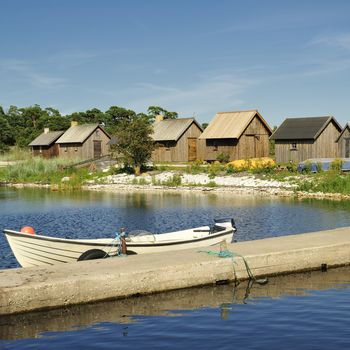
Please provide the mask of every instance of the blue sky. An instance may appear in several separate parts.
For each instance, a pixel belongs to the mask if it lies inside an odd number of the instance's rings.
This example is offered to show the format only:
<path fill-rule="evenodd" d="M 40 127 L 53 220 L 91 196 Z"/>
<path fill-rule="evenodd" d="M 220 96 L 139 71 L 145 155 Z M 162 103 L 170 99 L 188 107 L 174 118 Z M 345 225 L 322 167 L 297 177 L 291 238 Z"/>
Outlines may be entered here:
<path fill-rule="evenodd" d="M 343 125 L 350 120 L 350 1 L 318 1 L 211 0 L 142 0 L 69 0 L 0 0 L 0 103 L 5 109 L 12 105 L 23 107 L 35 104 L 59 109 L 63 114 L 95 108 L 106 110 L 113 104 L 144 113 L 149 105 L 157 105 L 179 113 L 180 117 L 196 117 L 199 122 L 209 122 L 218 111 L 258 109 L 271 126 L 279 125 L 286 117 L 332 115 Z"/>

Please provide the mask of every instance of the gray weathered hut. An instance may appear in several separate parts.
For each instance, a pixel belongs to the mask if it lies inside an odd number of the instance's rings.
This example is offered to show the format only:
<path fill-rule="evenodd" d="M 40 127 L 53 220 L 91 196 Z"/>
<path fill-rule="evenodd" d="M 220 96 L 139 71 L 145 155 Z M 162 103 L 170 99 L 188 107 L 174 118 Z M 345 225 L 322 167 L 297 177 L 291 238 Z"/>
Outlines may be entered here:
<path fill-rule="evenodd" d="M 108 143 L 111 137 L 104 131 L 102 127 L 97 124 L 86 124 L 78 125 L 73 122 L 72 125 L 56 142 L 59 146 L 59 157 L 65 157 L 72 158 L 76 157 L 84 160 L 96 158 L 109 154 L 109 147 Z"/>
<path fill-rule="evenodd" d="M 197 139 L 203 130 L 199 123 L 193 118 L 166 119 L 164 120 L 158 117 L 154 124 L 154 132 L 152 136 L 155 142 L 156 147 L 152 154 L 152 160 L 155 162 L 180 162 L 195 161 L 197 158 Z"/>
<path fill-rule="evenodd" d="M 33 140 L 29 145 L 31 148 L 34 156 L 41 156 L 45 158 L 51 158 L 59 155 L 59 146 L 55 143 L 64 132 L 65 131 L 50 131 L 49 128 L 45 128 L 43 133 Z"/>
<path fill-rule="evenodd" d="M 337 140 L 338 148 L 338 157 L 341 158 L 350 158 L 350 127 L 347 123 L 341 132 Z"/>
<path fill-rule="evenodd" d="M 198 159 L 208 161 L 215 161 L 220 154 L 229 155 L 229 160 L 246 159 L 260 157 L 265 157 L 269 155 L 269 137 L 272 133 L 271 128 L 257 110 L 244 110 L 246 111 L 222 112 L 217 113 L 214 118 L 209 124 L 199 138 L 198 149 Z"/>
<path fill-rule="evenodd" d="M 317 158 L 333 158 L 338 156 L 338 147 L 337 140 L 342 129 L 333 116 L 324 116 L 321 117 L 287 118 L 274 132 L 270 139 L 275 141 L 275 150 L 276 162 L 281 163 L 286 163 L 291 161 L 297 163 L 308 159 Z"/>

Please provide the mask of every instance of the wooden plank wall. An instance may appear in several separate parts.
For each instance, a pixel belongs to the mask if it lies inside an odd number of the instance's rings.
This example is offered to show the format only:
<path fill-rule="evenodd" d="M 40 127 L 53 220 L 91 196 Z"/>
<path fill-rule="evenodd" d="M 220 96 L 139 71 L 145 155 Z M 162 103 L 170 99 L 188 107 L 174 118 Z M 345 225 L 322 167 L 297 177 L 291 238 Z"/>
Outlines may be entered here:
<path fill-rule="evenodd" d="M 154 151 L 152 155 L 152 160 L 156 162 L 187 162 L 189 157 L 188 150 L 188 138 L 197 138 L 201 135 L 201 131 L 195 123 L 192 123 L 190 126 L 180 138 L 177 142 L 171 141 L 158 142 L 158 145 Z"/>
<path fill-rule="evenodd" d="M 90 159 L 94 158 L 94 145 L 93 140 L 101 140 L 101 151 L 103 156 L 109 154 L 109 145 L 107 144 L 110 139 L 102 130 L 98 129 L 93 133 L 92 133 L 86 141 L 82 144 L 78 143 L 60 144 L 59 153 L 61 157 L 78 158 L 83 160 Z M 95 132 L 98 131 L 98 133 Z"/>
<path fill-rule="evenodd" d="M 256 115 L 238 140 L 236 139 L 218 139 L 198 140 L 198 160 L 215 161 L 220 153 L 226 154 L 229 154 L 230 160 L 245 159 L 259 157 L 267 157 L 269 154 L 269 133 L 265 126 Z"/>
<path fill-rule="evenodd" d="M 46 158 L 50 158 L 55 157 L 59 155 L 59 148 L 57 144 L 54 144 L 50 146 L 34 146 L 32 147 L 32 151 L 34 156 L 40 156 Z"/>
<path fill-rule="evenodd" d="M 334 158 L 338 157 L 338 145 L 336 141 L 340 133 L 333 123 L 331 122 L 316 140 L 275 140 L 275 154 L 277 163 L 287 163 L 291 161 L 296 163 L 313 158 Z M 291 149 L 292 143 L 296 143 L 296 150 Z"/>
<path fill-rule="evenodd" d="M 338 157 L 342 158 L 346 157 L 345 146 L 346 139 L 350 138 L 350 132 L 348 128 L 346 128 L 342 135 L 339 139 L 338 144 Z"/>

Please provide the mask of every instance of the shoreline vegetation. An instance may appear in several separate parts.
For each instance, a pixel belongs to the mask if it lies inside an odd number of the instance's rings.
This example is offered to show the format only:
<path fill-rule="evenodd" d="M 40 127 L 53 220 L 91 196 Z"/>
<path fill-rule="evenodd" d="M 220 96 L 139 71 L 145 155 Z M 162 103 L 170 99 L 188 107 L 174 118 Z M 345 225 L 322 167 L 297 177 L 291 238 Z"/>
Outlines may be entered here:
<path fill-rule="evenodd" d="M 130 169 L 121 169 L 111 162 L 102 166 L 93 162 L 84 167 L 76 167 L 72 165 L 72 160 L 54 159 L 45 159 L 38 157 L 32 157 L 29 153 L 0 159 L 0 186 L 48 188 L 54 191 L 90 190 L 99 191 L 129 191 L 133 190 L 160 191 L 196 191 L 218 193 L 229 193 L 255 195 L 346 200 L 350 199 L 350 174 L 341 171 L 341 165 L 337 159 L 330 170 L 311 173 L 311 169 L 307 169 L 302 173 L 297 172 L 296 166 L 292 164 L 284 165 L 277 165 L 272 162 L 264 162 L 257 166 L 247 159 L 243 165 L 232 162 L 227 164 L 217 162 L 206 164 L 199 162 L 176 164 L 160 164 L 143 169 L 141 176 L 135 176 Z M 79 162 L 75 159 L 74 164 Z"/>

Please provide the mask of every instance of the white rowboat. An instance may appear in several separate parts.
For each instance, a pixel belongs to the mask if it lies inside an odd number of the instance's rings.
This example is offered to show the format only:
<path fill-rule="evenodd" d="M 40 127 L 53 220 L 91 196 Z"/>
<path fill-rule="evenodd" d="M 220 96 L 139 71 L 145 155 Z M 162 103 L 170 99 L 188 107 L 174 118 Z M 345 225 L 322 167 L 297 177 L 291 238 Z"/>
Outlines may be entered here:
<path fill-rule="evenodd" d="M 14 255 L 21 266 L 26 267 L 46 265 L 51 265 L 115 256 L 120 254 L 120 238 L 82 239 L 66 239 L 33 234 L 12 230 L 5 229 L 4 233 L 6 237 Z M 231 242 L 233 235 L 236 229 L 233 219 L 221 219 L 216 221 L 213 227 L 205 226 L 174 232 L 159 234 L 153 234 L 146 231 L 136 235 L 131 232 L 125 239 L 127 247 L 127 254 L 142 254 L 202 247 L 214 245 L 224 241 Z"/>

